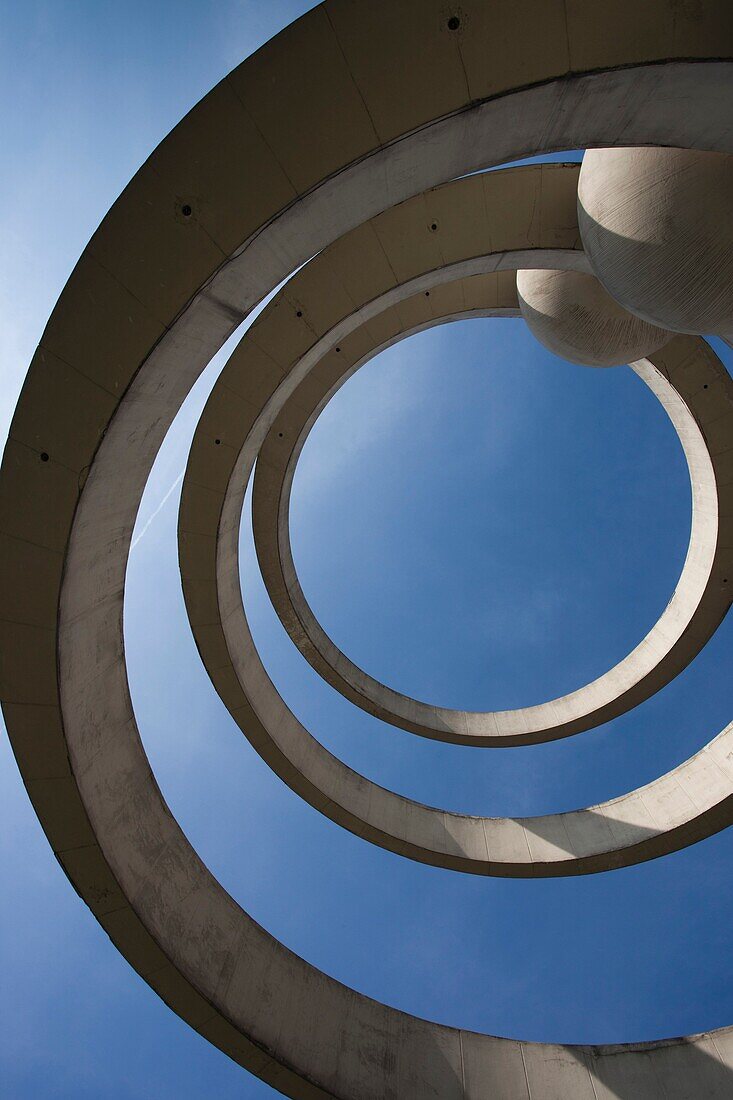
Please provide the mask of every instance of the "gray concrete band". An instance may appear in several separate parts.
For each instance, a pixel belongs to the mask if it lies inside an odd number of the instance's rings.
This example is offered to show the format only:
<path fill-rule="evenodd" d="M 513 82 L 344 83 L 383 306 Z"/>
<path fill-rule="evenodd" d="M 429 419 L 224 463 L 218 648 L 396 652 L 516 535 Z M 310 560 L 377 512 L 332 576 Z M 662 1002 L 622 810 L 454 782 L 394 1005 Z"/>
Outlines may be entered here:
<path fill-rule="evenodd" d="M 693 521 L 689 551 L 678 585 L 660 620 L 635 649 L 605 675 L 566 696 L 535 706 L 500 712 L 464 712 L 422 703 L 388 688 L 354 665 L 336 646 L 317 621 L 300 587 L 290 548 L 288 510 L 295 463 L 312 424 L 328 398 L 354 370 L 345 347 L 340 359 L 325 365 L 320 390 L 314 373 L 294 392 L 262 445 L 254 484 L 253 517 L 255 543 L 264 580 L 277 614 L 299 650 L 326 681 L 357 705 L 386 722 L 435 739 L 486 747 L 540 742 L 575 733 L 614 718 L 657 691 L 691 661 L 727 612 L 732 596 L 721 578 L 733 570 L 726 531 L 721 544 L 716 537 L 715 478 L 698 432 L 687 456 L 693 490 Z M 478 205 L 501 200 L 506 184 L 516 177 L 518 187 L 526 185 L 526 169 L 506 179 L 445 185 L 433 202 L 453 205 L 460 213 L 464 238 L 474 250 L 480 238 L 473 223 Z M 334 280 L 327 249 L 287 286 L 288 303 L 297 302 L 308 317 L 310 293 L 321 297 Z M 214 394 L 198 428 L 202 446 L 194 446 L 187 477 L 206 486 L 205 445 L 218 435 L 216 421 L 224 403 Z M 549 229 L 553 212 L 564 219 L 574 200 L 578 169 L 555 166 L 544 174 L 552 176 L 555 201 L 568 189 L 554 211 L 544 206 L 544 226 Z M 704 425 L 709 405 L 709 387 L 733 405 L 733 386 L 719 361 L 689 401 L 694 416 L 696 403 Z M 390 230 L 402 241 L 409 241 L 417 226 L 409 203 L 392 212 Z M 223 384 L 233 388 L 240 384 L 235 376 L 252 369 L 245 350 L 237 354 Z M 340 260 L 351 251 L 356 264 L 363 251 L 363 236 L 357 232 L 339 241 Z M 417 295 L 402 310 L 409 321 L 431 312 Z M 722 486 L 719 510 L 724 517 L 733 513 L 733 488 Z M 251 421 L 242 417 L 240 434 L 228 432 L 227 446 L 242 446 Z M 323 356 L 329 355 L 342 337 L 329 340 L 318 330 Z M 267 308 L 274 324 L 287 304 L 276 299 Z M 537 250 L 530 261 L 541 268 L 553 262 Z M 269 320 L 265 315 L 250 336 L 257 343 Z M 386 326 L 390 330 L 400 324 L 399 312 L 393 308 Z M 557 263 L 577 265 L 577 256 L 567 252 Z M 435 287 L 435 279 L 426 274 L 423 285 Z M 492 288 L 484 304 L 499 300 Z M 519 240 L 532 231 L 529 226 L 518 231 Z M 459 295 L 453 292 L 451 300 L 457 308 Z M 370 340 L 368 330 L 358 349 Z M 536 176 L 538 203 L 541 176 Z M 287 368 L 296 366 L 297 355 Z M 200 649 L 206 663 L 205 645 Z"/>
<path fill-rule="evenodd" d="M 691 15 L 664 1 L 647 31 L 618 4 L 540 5 L 536 26 L 512 11 L 473 5 L 473 29 L 460 54 L 444 28 L 442 4 L 421 0 L 417 11 L 398 3 L 329 3 L 311 12 L 223 82 L 167 139 L 113 207 L 79 263 L 47 327 L 16 412 L 0 481 L 0 529 L 3 535 L 1 690 L 7 724 L 34 806 L 67 874 L 124 954 L 175 1011 L 242 1064 L 292 1097 L 509 1098 L 681 1095 L 682 1086 L 712 1098 L 729 1093 L 733 1039 L 731 1028 L 670 1042 L 606 1048 L 519 1043 L 442 1027 L 365 999 L 299 960 L 250 920 L 203 866 L 172 818 L 152 775 L 137 731 L 125 673 L 122 621 L 125 566 L 140 496 L 160 441 L 194 379 L 253 303 L 299 263 L 375 211 L 467 170 L 550 147 L 649 142 L 731 149 L 726 64 L 675 59 L 731 57 L 730 12 L 723 2 Z M 333 110 L 322 142 L 302 144 L 323 94 Z M 450 76 L 460 68 L 467 85 L 454 97 Z M 358 147 L 366 116 L 380 130 Z M 402 33 L 385 35 L 384 20 L 399 21 Z M 392 94 L 389 73 L 398 73 L 403 95 Z M 527 49 L 530 24 L 540 55 Z M 290 172 L 272 183 L 284 160 Z M 254 114 L 260 128 L 245 129 Z"/>

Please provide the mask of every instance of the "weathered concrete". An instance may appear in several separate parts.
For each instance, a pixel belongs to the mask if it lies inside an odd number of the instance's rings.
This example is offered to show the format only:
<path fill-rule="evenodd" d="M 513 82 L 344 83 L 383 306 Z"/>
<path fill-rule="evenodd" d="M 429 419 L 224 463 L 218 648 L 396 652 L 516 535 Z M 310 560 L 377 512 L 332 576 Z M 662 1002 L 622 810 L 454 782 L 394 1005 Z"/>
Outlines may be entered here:
<path fill-rule="evenodd" d="M 626 309 L 652 323 L 679 332 L 694 334 L 722 333 L 733 327 L 733 155 L 671 148 L 590 149 L 585 155 L 579 181 L 579 219 L 584 245 L 594 271 L 609 293 Z"/>
<path fill-rule="evenodd" d="M 530 270 L 517 271 L 517 293 L 521 314 L 536 339 L 554 354 L 579 365 L 595 367 L 612 367 L 632 363 L 650 355 L 669 341 L 672 333 L 651 325 L 625 310 L 613 299 L 595 277 L 578 271 L 562 270 Z"/>
<path fill-rule="evenodd" d="M 368 1100 L 606 1098 L 730 1095 L 733 1037 L 731 1028 L 683 1040 L 611 1049 L 521 1043 L 463 1032 L 410 1017 L 350 991 L 285 950 L 247 916 L 209 874 L 178 827 L 154 782 L 135 722 L 125 675 L 122 618 L 125 567 L 140 496 L 161 440 L 200 370 L 255 303 L 290 271 L 366 218 L 442 181 L 501 161 L 553 148 L 664 143 L 733 151 L 733 12 L 726 0 L 682 8 L 671 0 L 651 0 L 644 18 L 626 0 L 485 5 L 464 0 L 458 33 L 449 28 L 443 0 L 331 0 L 313 10 L 232 73 L 165 140 L 113 206 L 79 262 L 47 326 L 19 402 L 0 476 L 0 522 L 5 558 L 0 595 L 2 658 L 0 687 L 5 719 L 32 800 L 60 863 L 121 951 L 166 1002 L 202 1034 L 287 1096 Z"/>

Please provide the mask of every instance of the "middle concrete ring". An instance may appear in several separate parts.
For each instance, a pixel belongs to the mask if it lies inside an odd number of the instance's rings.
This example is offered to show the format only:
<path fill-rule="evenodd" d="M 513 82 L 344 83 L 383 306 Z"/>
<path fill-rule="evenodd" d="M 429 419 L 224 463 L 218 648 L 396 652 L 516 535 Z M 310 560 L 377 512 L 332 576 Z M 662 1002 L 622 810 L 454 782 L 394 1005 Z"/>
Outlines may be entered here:
<path fill-rule="evenodd" d="M 722 390 L 730 402 L 733 389 L 725 369 L 703 343 L 675 344 L 677 354 L 701 356 L 701 362 L 689 369 L 688 400 L 707 360 L 710 376 L 695 391 L 689 409 L 668 393 L 646 366 L 634 368 L 661 399 L 678 433 L 690 470 L 693 498 L 690 546 L 679 583 L 661 618 L 631 653 L 601 677 L 566 695 L 535 706 L 501 711 L 469 712 L 440 707 L 409 698 L 370 677 L 343 654 L 321 628 L 300 587 L 290 549 L 288 510 L 294 467 L 311 426 L 330 397 L 359 366 L 386 346 L 421 328 L 476 313 L 518 313 L 513 270 L 479 279 L 475 273 L 530 266 L 585 267 L 575 216 L 578 166 L 545 165 L 497 172 L 452 183 L 402 205 L 348 235 L 310 263 L 281 292 L 247 334 L 213 393 L 196 436 L 187 483 L 206 482 L 204 465 L 225 469 L 226 457 L 245 443 L 247 417 L 239 416 L 240 430 L 229 429 L 221 451 L 213 450 L 208 420 L 222 423 L 223 408 L 238 393 L 254 399 L 245 382 L 270 358 L 270 373 L 285 373 L 295 383 L 259 451 L 253 501 L 254 537 L 263 578 L 279 618 L 299 650 L 326 681 L 348 699 L 383 721 L 436 740 L 490 747 L 544 742 L 576 733 L 617 717 L 659 690 L 692 660 L 722 619 L 730 603 L 730 587 L 722 582 L 726 542 L 718 539 L 718 516 L 733 512 L 725 487 L 718 501 L 717 479 L 698 426 Z M 345 289 L 337 284 L 340 272 L 360 272 L 361 284 Z M 653 357 L 663 372 L 676 355 L 670 348 Z M 495 247 L 501 221 L 504 251 Z"/>
<path fill-rule="evenodd" d="M 304 425 L 340 380 L 381 348 L 409 332 L 459 316 L 517 313 L 513 271 L 480 275 L 500 267 L 583 265 L 569 211 L 575 208 L 577 169 L 544 166 L 496 173 L 446 186 L 384 215 L 413 265 L 401 276 L 394 249 L 389 264 L 382 250 L 382 286 L 369 254 L 380 229 L 370 222 L 327 250 L 292 279 L 253 326 L 228 363 L 199 423 L 184 484 L 179 531 L 182 575 L 189 618 L 202 658 L 222 699 L 259 752 L 291 787 L 335 821 L 376 843 L 416 859 L 474 873 L 524 876 L 582 873 L 630 863 L 683 846 L 728 824 L 731 812 L 729 765 L 731 727 L 684 765 L 645 788 L 589 809 L 522 820 L 467 817 L 420 805 L 377 786 L 336 760 L 299 724 L 275 690 L 258 657 L 244 614 L 238 572 L 238 532 L 245 487 L 257 456 L 260 487 L 275 484 L 269 511 L 278 512 L 280 479 Z M 716 437 L 721 394 L 730 400 L 732 381 L 704 341 L 681 336 L 636 370 L 662 400 L 682 439 L 694 482 L 693 537 L 683 577 L 648 656 L 652 669 L 666 663 L 662 679 L 636 688 L 649 694 L 688 662 L 718 624 L 730 604 L 727 576 L 730 556 L 718 517 L 730 515 L 733 488 L 727 462 L 730 440 Z M 473 223 L 464 235 L 450 234 L 453 252 L 438 265 L 432 252 L 421 256 L 407 250 L 420 228 L 425 202 L 443 201 L 462 216 L 509 188 L 520 196 L 521 235 L 500 206 L 501 228 L 514 246 L 485 254 L 487 240 Z M 269 375 L 279 384 L 277 402 L 254 390 L 254 380 Z M 338 285 L 339 255 L 345 270 L 358 272 L 361 288 Z M 565 728 L 545 736 L 505 735 L 502 744 L 547 739 L 575 731 Z M 528 228 L 521 198 L 538 215 L 540 228 Z M 460 728 L 445 740 L 470 741 Z M 282 456 L 272 468 L 268 445 Z M 259 421 L 257 405 L 265 396 L 266 413 Z M 260 488 L 257 499 L 266 503 L 271 495 Z"/>

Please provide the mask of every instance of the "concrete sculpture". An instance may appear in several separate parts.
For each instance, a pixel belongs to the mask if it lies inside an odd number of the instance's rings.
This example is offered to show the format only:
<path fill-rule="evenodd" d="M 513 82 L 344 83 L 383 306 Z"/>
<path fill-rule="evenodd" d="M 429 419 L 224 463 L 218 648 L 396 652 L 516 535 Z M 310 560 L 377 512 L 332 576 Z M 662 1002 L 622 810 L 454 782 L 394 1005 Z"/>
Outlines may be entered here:
<path fill-rule="evenodd" d="M 264 527 L 258 543 L 284 618 L 345 694 L 368 700 L 371 689 L 304 631 L 298 599 L 282 600 L 289 574 L 280 507 L 302 433 L 344 374 L 402 334 L 467 313 L 518 310 L 512 267 L 589 270 L 580 243 L 568 170 L 504 171 L 462 180 L 473 172 L 545 150 L 594 146 L 663 145 L 733 153 L 733 10 L 726 0 L 696 6 L 652 0 L 643 20 L 628 0 L 541 0 L 507 4 L 466 0 L 452 13 L 441 0 L 328 0 L 288 28 L 222 81 L 162 142 L 111 209 L 85 250 L 49 321 L 19 400 L 0 474 L 2 697 L 5 720 L 30 797 L 62 867 L 121 952 L 174 1011 L 238 1062 L 289 1097 L 412 1100 L 593 1100 L 731 1096 L 733 1028 L 662 1042 L 609 1047 L 539 1044 L 475 1034 L 421 1020 L 363 997 L 295 957 L 248 917 L 207 870 L 172 817 L 149 769 L 128 692 L 122 628 L 125 570 L 138 504 L 160 443 L 197 375 L 256 303 L 294 269 L 307 263 L 241 347 L 250 369 L 238 373 L 236 352 L 208 406 L 192 449 L 181 514 L 181 562 L 189 616 L 212 680 L 244 731 L 291 786 L 353 831 L 414 858 L 488 874 L 581 873 L 661 854 L 729 824 L 733 810 L 731 728 L 675 773 L 613 804 L 526 822 L 466 819 L 409 802 L 350 773 L 290 719 L 255 655 L 245 668 L 239 647 L 250 643 L 238 589 L 236 541 L 244 482 L 258 452 L 277 460 L 255 494 Z M 575 732 L 626 708 L 666 682 L 703 644 L 729 605 L 731 437 L 730 379 L 703 340 L 680 335 L 635 368 L 662 401 L 684 442 L 698 508 L 680 601 L 654 638 L 659 669 L 648 653 L 621 676 L 619 698 L 601 691 L 534 718 L 515 711 L 503 730 L 498 719 L 397 715 L 431 737 L 512 743 Z M 494 189 L 480 236 L 458 200 L 473 187 Z M 350 233 L 362 233 L 364 263 L 351 263 Z"/>
<path fill-rule="evenodd" d="M 521 315 L 536 338 L 554 354 L 577 364 L 596 367 L 612 367 L 640 360 L 663 346 L 670 339 L 671 333 L 646 322 L 620 307 L 594 276 L 571 270 L 536 270 L 530 269 L 517 272 L 517 290 Z"/>
<path fill-rule="evenodd" d="M 583 243 L 591 268 L 615 300 L 626 309 L 653 324 L 679 332 L 697 334 L 726 333 L 733 329 L 733 155 L 672 148 L 620 148 L 589 150 L 582 167 L 579 184 L 579 222 Z"/>

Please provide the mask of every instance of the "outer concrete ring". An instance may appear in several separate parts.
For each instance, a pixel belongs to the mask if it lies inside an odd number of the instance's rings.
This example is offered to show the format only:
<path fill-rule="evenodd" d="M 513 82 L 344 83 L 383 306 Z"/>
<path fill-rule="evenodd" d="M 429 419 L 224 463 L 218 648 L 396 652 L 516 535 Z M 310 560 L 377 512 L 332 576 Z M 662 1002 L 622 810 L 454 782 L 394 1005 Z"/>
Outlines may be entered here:
<path fill-rule="evenodd" d="M 192 630 L 205 665 L 232 714 L 255 748 L 292 789 L 336 822 L 376 844 L 416 860 L 471 873 L 520 877 L 540 877 L 594 872 L 631 864 L 680 848 L 728 825 L 733 819 L 733 769 L 728 758 L 733 750 L 733 725 L 689 761 L 644 788 L 589 809 L 531 818 L 487 818 L 451 813 L 417 803 L 369 781 L 334 757 L 300 724 L 279 695 L 262 664 L 246 620 L 237 570 L 240 515 L 252 465 L 265 472 L 265 486 L 275 484 L 269 515 L 260 516 L 263 526 L 276 510 L 282 464 L 272 469 L 273 450 L 268 456 L 250 441 L 258 419 L 215 388 L 199 422 L 184 483 L 179 528 L 182 552 L 193 524 L 208 538 L 218 538 L 219 623 L 201 628 L 192 620 Z M 719 549 L 715 471 L 695 418 L 662 373 L 646 362 L 635 368 L 663 403 L 682 439 L 695 483 L 695 513 L 703 516 L 703 534 L 693 539 L 693 559 L 701 566 L 703 589 L 714 565 L 717 582 L 729 554 Z M 370 348 L 361 360 L 351 363 L 349 337 L 341 324 L 314 344 L 306 359 L 315 365 L 273 422 L 268 438 L 284 462 L 310 411 L 380 348 Z M 722 380 L 732 386 L 723 367 L 701 340 L 690 339 L 682 345 L 687 370 L 695 373 L 700 396 Z M 217 477 L 228 482 L 217 512 L 212 506 L 204 519 L 197 477 L 206 477 L 205 455 L 217 449 Z M 456 316 L 441 317 L 445 294 L 453 306 L 457 290 L 477 295 L 468 284 L 440 284 L 444 269 L 429 276 L 431 320 L 418 327 L 425 328 Z M 223 374 L 232 386 L 249 372 L 248 348 L 243 340 Z M 493 303 L 500 297 L 500 275 L 482 277 L 478 294 Z M 425 297 L 424 290 L 390 307 L 410 315 Z M 728 606 L 728 596 L 708 590 L 707 597 L 719 617 Z M 366 309 L 392 328 L 388 313 L 376 299 Z M 371 343 L 354 318 L 356 346 L 363 348 Z M 190 583 L 184 575 L 184 591 L 191 613 L 196 613 Z M 733 483 L 721 487 L 721 495 L 730 509 Z M 483 313 L 517 313 L 515 308 L 488 306 Z M 340 341 L 340 354 L 326 359 L 323 352 Z M 222 662 L 215 642 L 220 636 L 229 662 Z M 221 455 L 221 435 L 226 427 L 227 455 Z M 238 450 L 230 444 L 241 435 L 245 439 Z M 275 322 L 282 302 L 272 301 Z M 260 330 L 268 326 L 268 317 L 262 313 Z M 308 302 L 292 288 L 293 300 Z"/>
<path fill-rule="evenodd" d="M 148 767 L 135 722 L 125 674 L 122 621 L 125 566 L 140 496 L 160 442 L 194 379 L 254 302 L 293 268 L 374 211 L 472 169 L 550 148 L 651 142 L 733 150 L 730 67 L 733 21 L 725 0 L 691 11 L 667 0 L 655 0 L 654 19 L 643 30 L 622 3 L 540 4 L 529 20 L 515 6 L 472 5 L 464 42 L 446 32 L 442 3 L 398 1 L 388 5 L 333 1 L 310 12 L 222 82 L 163 143 L 108 214 L 77 267 L 49 322 L 15 414 L 0 480 L 0 531 L 3 536 L 1 692 L 6 720 L 34 805 L 67 874 L 129 960 L 170 1005 L 210 1040 L 288 1096 L 352 1100 L 552 1096 L 588 1098 L 620 1094 L 651 1098 L 686 1087 L 711 1098 L 730 1093 L 732 1029 L 669 1042 L 607 1048 L 516 1043 L 431 1024 L 363 998 L 305 964 L 254 925 L 201 864 L 169 812 Z M 331 113 L 315 144 L 308 124 L 324 105 Z M 393 94 L 395 73 L 404 94 Z"/>
<path fill-rule="evenodd" d="M 310 428 L 328 399 L 355 368 L 345 346 L 342 350 L 343 366 L 332 353 L 342 334 L 332 340 L 311 320 L 322 354 L 331 360 L 319 376 L 317 364 L 289 399 L 261 447 L 254 484 L 253 509 L 254 537 L 263 578 L 278 616 L 298 649 L 320 675 L 351 701 L 386 722 L 434 739 L 490 747 L 547 741 L 584 730 L 620 715 L 661 688 L 690 662 L 717 627 L 731 603 L 731 588 L 721 581 L 733 566 L 716 529 L 718 514 L 733 515 L 733 487 L 723 486 L 718 507 L 714 475 L 707 456 L 696 461 L 694 444 L 702 438 L 693 432 L 688 460 L 693 488 L 693 519 L 689 551 L 679 582 L 659 621 L 636 648 L 603 676 L 566 696 L 535 706 L 504 712 L 462 712 L 423 703 L 396 692 L 365 673 L 341 652 L 318 623 L 299 584 L 290 546 L 288 517 L 291 485 L 297 460 Z M 481 236 L 474 225 L 484 210 L 502 202 L 507 187 L 527 188 L 527 182 L 536 182 L 539 202 L 543 173 L 534 169 L 506 170 L 504 176 L 446 185 L 426 202 L 456 209 L 452 264 L 473 259 Z M 303 316 L 318 315 L 310 303 L 326 297 L 334 280 L 328 249 L 312 261 L 271 304 L 249 338 L 261 347 L 264 333 L 296 301 Z M 577 189 L 577 168 L 551 167 L 543 175 L 552 179 L 553 207 L 544 199 L 543 226 L 547 237 L 558 239 Z M 207 486 L 206 456 L 218 434 L 223 402 L 215 390 L 196 432 L 202 443 L 195 447 L 186 477 Z M 718 362 L 687 400 L 703 431 L 712 395 L 733 405 L 733 384 Z M 424 229 L 414 217 L 415 199 L 391 212 L 389 231 L 406 247 L 421 248 L 417 237 Z M 406 323 L 413 331 L 415 318 L 438 319 L 437 302 L 422 302 L 419 295 L 402 305 L 403 323 L 395 303 L 388 307 L 387 331 Z M 340 264 L 361 262 L 364 231 L 348 234 L 338 245 Z M 240 377 L 252 368 L 245 348 L 235 355 L 225 383 L 229 389 L 241 386 Z M 243 445 L 251 419 L 244 414 L 226 435 L 227 455 Z M 361 363 L 369 356 L 369 322 L 376 313 L 371 301 L 365 334 L 356 342 Z M 448 292 L 447 311 L 461 314 L 459 293 Z M 543 268 L 554 262 L 536 250 L 531 263 Z M 484 265 L 514 266 L 508 258 L 486 258 Z M 422 285 L 435 288 L 439 276 L 425 271 Z M 568 252 L 558 264 L 578 265 L 578 257 Z M 519 226 L 517 245 L 531 233 L 531 226 Z M 285 369 L 298 369 L 299 349 Z M 483 304 L 499 301 L 493 288 Z M 208 655 L 204 640 L 200 648 L 205 664 Z M 563 220 L 553 233 L 552 216 Z M 383 346 L 383 332 L 371 338 Z M 479 302 L 474 291 L 468 305 Z M 467 255 L 459 254 L 465 240 Z M 704 368 L 702 351 L 698 372 Z"/>

